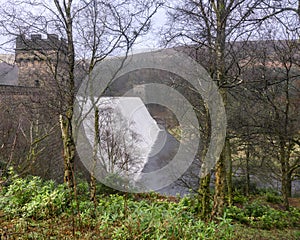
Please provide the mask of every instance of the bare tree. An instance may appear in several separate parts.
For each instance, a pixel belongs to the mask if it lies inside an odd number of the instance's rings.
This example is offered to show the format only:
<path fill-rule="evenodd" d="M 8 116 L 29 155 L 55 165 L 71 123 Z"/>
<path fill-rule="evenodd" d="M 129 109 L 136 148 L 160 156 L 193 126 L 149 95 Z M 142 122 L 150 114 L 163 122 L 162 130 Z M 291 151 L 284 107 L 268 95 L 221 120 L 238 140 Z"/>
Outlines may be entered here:
<path fill-rule="evenodd" d="M 1 160 L 4 165 L 3 170 L 7 169 L 12 166 L 17 170 L 20 175 L 31 173 L 43 176 L 47 178 L 54 177 L 57 169 L 54 166 L 50 171 L 51 165 L 56 161 L 48 161 L 45 164 L 45 160 L 54 157 L 51 153 L 45 151 L 47 144 L 51 144 L 55 148 L 55 140 L 53 139 L 57 125 L 53 125 L 48 119 L 45 121 L 46 114 L 41 112 L 40 109 L 33 102 L 34 95 L 38 95 L 40 93 L 34 89 L 30 92 L 30 95 L 26 95 L 25 92 L 11 92 L 12 86 L 4 87 L 3 87 L 7 92 L 1 94 L 0 113 L 2 121 L 0 125 L 1 139 Z M 14 90 L 20 91 L 25 89 L 16 87 Z M 50 135 L 53 141 L 50 143 Z"/>
<path fill-rule="evenodd" d="M 90 73 L 97 62 L 102 60 L 108 55 L 123 50 L 127 53 L 139 36 L 149 30 L 150 20 L 153 15 L 162 3 L 152 0 L 143 2 L 137 1 L 117 1 L 113 2 L 92 0 L 88 1 L 56 0 L 51 1 L 7 1 L 2 5 L 1 12 L 1 32 L 7 36 L 9 34 L 16 35 L 32 33 L 45 33 L 50 31 L 63 36 L 66 40 L 63 51 L 63 56 L 60 56 L 58 51 L 54 53 L 58 58 L 45 58 L 50 52 L 39 51 L 39 57 L 45 59 L 50 68 L 48 77 L 51 78 L 55 85 L 55 94 L 50 95 L 57 100 L 51 103 L 59 117 L 63 145 L 64 167 L 64 181 L 72 188 L 74 184 L 74 160 L 76 151 L 73 133 L 72 119 L 74 110 L 73 107 L 75 99 L 76 89 L 76 69 L 77 59 L 83 56 L 80 53 L 84 52 L 88 61 L 83 61 L 87 68 L 87 73 Z"/>
<path fill-rule="evenodd" d="M 265 178 L 279 179 L 281 183 L 281 189 L 286 209 L 289 209 L 288 197 L 291 196 L 291 186 L 292 176 L 299 167 L 299 151 L 296 142 L 299 137 L 299 103 L 299 60 L 298 51 L 299 45 L 295 39 L 298 32 L 286 31 L 285 35 L 281 34 L 286 40 L 276 40 L 276 33 L 270 30 L 267 41 L 254 42 L 256 49 L 253 49 L 253 56 L 255 56 L 244 72 L 243 77 L 245 83 L 231 91 L 232 96 L 239 101 L 232 105 L 230 111 L 232 115 L 231 125 L 229 126 L 239 139 L 241 141 L 237 152 L 243 155 L 246 162 L 246 171 L 247 187 L 249 190 L 249 172 L 256 176 L 261 175 Z M 251 169 L 249 167 L 249 162 L 252 158 Z M 287 29 L 284 25 L 282 28 Z"/>
<path fill-rule="evenodd" d="M 237 1 L 214 0 L 210 1 L 184 1 L 174 4 L 169 12 L 170 19 L 168 28 L 165 34 L 167 44 L 175 40 L 181 44 L 195 44 L 199 48 L 203 47 L 206 48 L 206 56 L 208 56 L 206 67 L 213 79 L 219 87 L 222 94 L 225 105 L 227 104 L 227 96 L 226 89 L 240 83 L 239 72 L 234 76 L 230 75 L 230 69 L 237 64 L 236 58 L 229 57 L 232 52 L 231 44 L 237 40 L 247 40 L 253 27 L 251 20 L 253 17 L 256 9 L 262 1 Z M 215 190 L 214 205 L 212 215 L 214 217 L 222 215 L 225 201 L 226 165 L 229 171 L 227 178 L 229 195 L 229 200 L 231 197 L 231 172 L 230 168 L 231 164 L 230 147 L 229 138 L 226 138 L 225 145 L 222 153 L 216 164 L 215 171 L 216 180 L 215 181 Z M 209 184 L 207 184 L 208 180 L 202 181 L 204 185 L 199 187 L 208 188 Z M 228 62 L 227 58 L 235 60 Z M 207 193 L 209 191 L 203 190 Z"/>

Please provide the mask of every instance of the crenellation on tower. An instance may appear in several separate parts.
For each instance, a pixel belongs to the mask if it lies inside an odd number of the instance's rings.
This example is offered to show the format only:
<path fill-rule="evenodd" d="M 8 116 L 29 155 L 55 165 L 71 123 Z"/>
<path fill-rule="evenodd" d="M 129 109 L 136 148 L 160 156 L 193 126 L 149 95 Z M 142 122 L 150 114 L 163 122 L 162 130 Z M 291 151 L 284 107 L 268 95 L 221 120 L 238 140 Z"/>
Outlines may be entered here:
<path fill-rule="evenodd" d="M 17 36 L 16 41 L 16 53 L 26 50 L 26 51 L 31 50 L 47 51 L 52 50 L 66 51 L 67 47 L 67 45 L 66 40 L 62 38 L 60 40 L 57 34 L 47 34 L 47 38 L 43 39 L 41 34 L 34 34 L 30 35 L 30 38 L 25 38 L 27 37 L 23 34 Z"/>
<path fill-rule="evenodd" d="M 49 87 L 53 88 L 54 85 L 58 83 L 59 76 L 53 76 L 53 73 L 63 73 L 67 59 L 67 43 L 65 39 L 60 38 L 55 34 L 47 34 L 47 38 L 43 38 L 41 34 L 33 34 L 28 38 L 23 34 L 17 36 L 16 41 L 15 57 L 15 61 L 18 66 L 19 70 L 18 85 L 22 86 L 33 87 Z"/>

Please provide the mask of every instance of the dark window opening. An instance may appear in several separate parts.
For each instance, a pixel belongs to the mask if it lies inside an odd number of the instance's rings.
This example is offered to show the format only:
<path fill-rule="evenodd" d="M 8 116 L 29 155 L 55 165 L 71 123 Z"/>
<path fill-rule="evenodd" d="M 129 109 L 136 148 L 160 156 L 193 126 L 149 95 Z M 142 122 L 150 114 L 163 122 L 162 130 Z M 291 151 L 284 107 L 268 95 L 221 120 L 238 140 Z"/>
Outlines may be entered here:
<path fill-rule="evenodd" d="M 35 80 L 35 87 L 40 87 L 40 83 L 39 80 Z"/>

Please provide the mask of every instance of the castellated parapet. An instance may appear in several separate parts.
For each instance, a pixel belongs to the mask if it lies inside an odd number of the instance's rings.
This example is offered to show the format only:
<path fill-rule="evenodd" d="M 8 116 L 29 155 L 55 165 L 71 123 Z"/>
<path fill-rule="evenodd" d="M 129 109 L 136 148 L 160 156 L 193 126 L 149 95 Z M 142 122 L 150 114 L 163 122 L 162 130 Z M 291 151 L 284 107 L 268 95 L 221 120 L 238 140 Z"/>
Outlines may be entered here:
<path fill-rule="evenodd" d="M 67 47 L 67 45 L 66 40 L 62 38 L 60 40 L 57 34 L 47 34 L 47 38 L 43 39 L 41 34 L 33 34 L 29 37 L 31 38 L 26 38 L 25 35 L 21 35 L 17 36 L 16 41 L 16 53 L 17 53 L 21 51 L 27 51 L 38 50 L 43 52 L 44 51 L 54 51 L 52 50 L 66 51 Z"/>
<path fill-rule="evenodd" d="M 26 38 L 25 35 L 19 35 L 16 39 L 15 60 L 18 66 L 19 70 L 19 86 L 36 87 L 53 87 L 58 85 L 62 81 L 62 77 L 66 71 L 67 51 L 67 45 L 66 40 L 60 38 L 55 34 L 47 34 L 47 39 L 43 39 L 41 34 L 34 34 L 29 37 L 31 38 Z"/>

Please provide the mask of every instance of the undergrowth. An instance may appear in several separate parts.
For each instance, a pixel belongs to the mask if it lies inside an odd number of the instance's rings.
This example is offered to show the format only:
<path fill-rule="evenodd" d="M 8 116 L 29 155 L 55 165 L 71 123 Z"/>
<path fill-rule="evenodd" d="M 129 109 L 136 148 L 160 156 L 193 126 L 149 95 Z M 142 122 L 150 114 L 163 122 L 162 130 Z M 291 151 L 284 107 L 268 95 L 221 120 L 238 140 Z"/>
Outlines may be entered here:
<path fill-rule="evenodd" d="M 87 182 L 79 181 L 77 185 L 77 193 L 76 198 L 63 184 L 58 185 L 51 181 L 44 181 L 37 177 L 20 178 L 13 175 L 6 186 L 2 186 L 0 198 L 0 236 L 15 238 L 22 235 L 22 239 L 105 239 L 233 239 L 235 234 L 235 224 L 242 224 L 252 227 L 263 229 L 299 227 L 300 212 L 296 208 L 288 212 L 276 210 L 259 202 L 247 202 L 247 199 L 241 198 L 244 205 L 240 207 L 233 206 L 226 209 L 224 217 L 215 222 L 204 222 L 198 217 L 199 202 L 195 197 L 173 198 L 164 197 L 154 193 L 140 194 L 119 193 L 119 194 L 98 193 L 96 202 L 91 202 L 88 195 L 89 187 Z"/>

